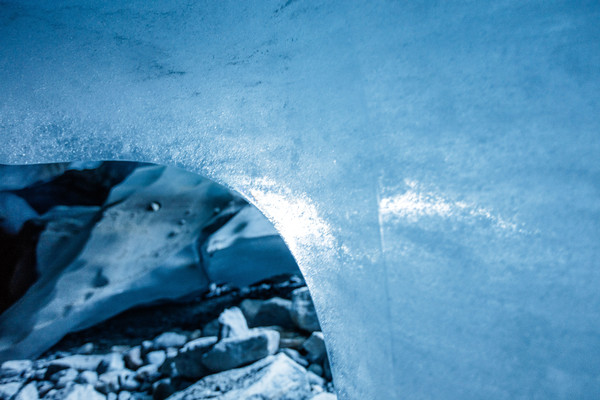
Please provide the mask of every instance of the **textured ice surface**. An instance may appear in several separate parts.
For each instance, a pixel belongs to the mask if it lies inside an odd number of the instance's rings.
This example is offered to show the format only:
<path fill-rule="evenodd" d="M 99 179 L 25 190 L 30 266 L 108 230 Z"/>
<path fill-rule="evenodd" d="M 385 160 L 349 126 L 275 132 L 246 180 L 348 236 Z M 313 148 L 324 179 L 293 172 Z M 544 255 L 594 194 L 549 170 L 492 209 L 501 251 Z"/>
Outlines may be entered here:
<path fill-rule="evenodd" d="M 600 162 L 600 5 L 596 2 L 440 2 L 431 5 L 413 2 L 277 1 L 172 2 L 4 1 L 0 10 L 0 163 L 31 163 L 109 159 L 149 161 L 185 167 L 234 188 L 258 206 L 275 223 L 304 271 L 322 322 L 341 399 L 444 398 L 598 398 L 600 394 Z"/>

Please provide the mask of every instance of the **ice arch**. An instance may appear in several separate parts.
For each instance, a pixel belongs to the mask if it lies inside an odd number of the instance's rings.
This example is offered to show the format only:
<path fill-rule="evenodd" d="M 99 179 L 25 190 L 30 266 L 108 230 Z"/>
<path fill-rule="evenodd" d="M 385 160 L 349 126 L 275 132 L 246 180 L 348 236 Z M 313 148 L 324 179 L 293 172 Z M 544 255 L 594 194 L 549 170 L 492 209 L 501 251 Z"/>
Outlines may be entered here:
<path fill-rule="evenodd" d="M 275 222 L 308 278 L 327 338 L 341 399 L 444 398 L 597 398 L 600 394 L 600 280 L 599 137 L 600 5 L 594 2 L 409 3 L 267 1 L 245 2 L 101 2 L 83 1 L 51 2 L 3 1 L 0 13 L 0 94 L 0 163 L 27 163 L 95 159 L 139 160 L 180 166 L 232 187 L 250 199 Z"/>

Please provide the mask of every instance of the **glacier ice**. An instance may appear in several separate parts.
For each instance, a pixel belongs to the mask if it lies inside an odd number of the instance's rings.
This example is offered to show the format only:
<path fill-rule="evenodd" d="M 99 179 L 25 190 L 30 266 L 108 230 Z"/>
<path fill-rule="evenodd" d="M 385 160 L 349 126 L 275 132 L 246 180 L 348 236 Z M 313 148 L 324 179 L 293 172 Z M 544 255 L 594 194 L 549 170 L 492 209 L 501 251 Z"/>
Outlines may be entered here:
<path fill-rule="evenodd" d="M 8 164 L 94 161 L 108 159 L 153 162 L 185 168 L 236 189 L 270 218 L 297 259 L 313 295 L 328 346 L 340 399 L 447 398 L 598 398 L 600 361 L 600 134 L 600 5 L 596 2 L 558 2 L 442 3 L 332 1 L 324 3 L 279 0 L 236 2 L 100 2 L 85 0 L 49 2 L 8 0 L 0 8 L 0 162 Z"/>

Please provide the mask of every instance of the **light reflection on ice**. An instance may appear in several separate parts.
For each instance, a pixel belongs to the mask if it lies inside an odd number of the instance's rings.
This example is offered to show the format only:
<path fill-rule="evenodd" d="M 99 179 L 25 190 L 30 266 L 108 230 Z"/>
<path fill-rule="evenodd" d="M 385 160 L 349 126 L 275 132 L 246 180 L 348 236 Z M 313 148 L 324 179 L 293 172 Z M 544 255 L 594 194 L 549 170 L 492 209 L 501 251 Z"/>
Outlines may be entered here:
<path fill-rule="evenodd" d="M 404 182 L 408 190 L 403 192 L 380 197 L 379 202 L 379 208 L 380 216 L 384 222 L 391 221 L 398 218 L 403 219 L 409 222 L 413 223 L 424 217 L 438 217 L 446 219 L 452 218 L 460 220 L 475 220 L 482 219 L 491 222 L 496 228 L 507 231 L 519 232 L 523 232 L 516 223 L 507 220 L 487 209 L 479 206 L 461 201 L 453 201 L 448 199 L 442 195 L 427 191 L 418 182 L 411 180 L 405 180 Z"/>

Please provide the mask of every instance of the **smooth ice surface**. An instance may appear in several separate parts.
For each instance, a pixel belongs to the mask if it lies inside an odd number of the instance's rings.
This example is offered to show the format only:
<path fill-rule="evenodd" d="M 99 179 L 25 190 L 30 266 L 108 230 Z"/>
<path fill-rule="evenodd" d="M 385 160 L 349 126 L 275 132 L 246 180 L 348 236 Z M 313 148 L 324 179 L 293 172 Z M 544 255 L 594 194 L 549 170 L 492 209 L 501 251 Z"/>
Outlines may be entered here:
<path fill-rule="evenodd" d="M 600 3 L 583 1 L 527 2 L 366 2 L 340 1 L 106 2 L 75 0 L 66 2 L 4 1 L 0 9 L 0 163 L 31 163 L 109 159 L 149 161 L 184 167 L 232 187 L 258 206 L 274 222 L 297 259 L 315 299 L 330 353 L 335 381 L 341 399 L 446 398 L 600 398 L 600 113 Z"/>

